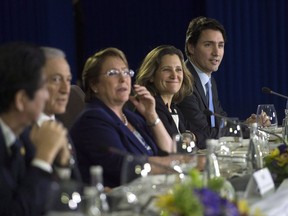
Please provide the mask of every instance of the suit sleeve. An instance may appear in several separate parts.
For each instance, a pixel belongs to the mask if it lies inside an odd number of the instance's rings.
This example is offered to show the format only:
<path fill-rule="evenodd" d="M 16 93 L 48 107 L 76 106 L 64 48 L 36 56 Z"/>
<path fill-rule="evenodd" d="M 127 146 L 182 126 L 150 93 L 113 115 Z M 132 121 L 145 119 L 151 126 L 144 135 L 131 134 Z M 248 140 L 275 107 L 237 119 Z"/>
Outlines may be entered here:
<path fill-rule="evenodd" d="M 21 182 L 16 185 L 14 181 L 12 180 L 10 170 L 5 167 L 1 167 L 0 174 L 0 216 L 19 216 L 17 215 L 25 216 L 36 216 L 40 215 L 44 213 L 46 209 L 46 204 L 49 197 L 50 188 L 52 180 L 50 174 L 47 173 L 35 167 L 30 167 L 24 178 Z"/>
<path fill-rule="evenodd" d="M 72 127 L 70 131 L 70 135 L 74 144 L 75 145 L 79 168 L 84 182 L 89 184 L 90 178 L 89 167 L 92 165 L 101 165 L 104 171 L 103 174 L 105 186 L 114 187 L 119 186 L 123 161 L 124 157 L 120 154 L 114 154 L 109 151 L 109 146 L 120 151 L 118 152 L 128 152 L 133 153 L 137 147 L 130 142 L 125 134 L 126 126 L 122 125 L 125 129 L 113 119 L 99 109 L 98 111 L 88 111 L 84 113 Z"/>
<path fill-rule="evenodd" d="M 203 108 L 198 105 L 202 103 L 203 102 L 199 101 L 200 96 L 196 98 L 195 93 L 195 92 L 191 95 L 186 97 L 179 105 L 179 107 L 181 111 L 185 118 L 186 124 L 186 128 L 195 134 L 197 138 L 197 147 L 201 149 L 207 148 L 206 147 L 206 139 L 209 138 L 217 138 L 218 134 L 218 129 L 216 128 L 211 128 L 208 122 L 208 118 L 203 112 Z"/>

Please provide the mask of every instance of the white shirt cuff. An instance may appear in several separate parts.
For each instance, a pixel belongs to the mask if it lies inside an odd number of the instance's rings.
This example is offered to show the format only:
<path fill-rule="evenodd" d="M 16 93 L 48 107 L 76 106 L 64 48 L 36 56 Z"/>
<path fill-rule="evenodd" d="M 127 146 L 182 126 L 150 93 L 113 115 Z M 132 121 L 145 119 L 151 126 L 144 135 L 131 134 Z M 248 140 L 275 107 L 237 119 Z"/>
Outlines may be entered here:
<path fill-rule="evenodd" d="M 40 159 L 33 159 L 31 164 L 34 166 L 39 168 L 43 170 L 44 171 L 49 172 L 47 173 L 52 173 L 53 171 L 52 166 L 48 163 Z"/>

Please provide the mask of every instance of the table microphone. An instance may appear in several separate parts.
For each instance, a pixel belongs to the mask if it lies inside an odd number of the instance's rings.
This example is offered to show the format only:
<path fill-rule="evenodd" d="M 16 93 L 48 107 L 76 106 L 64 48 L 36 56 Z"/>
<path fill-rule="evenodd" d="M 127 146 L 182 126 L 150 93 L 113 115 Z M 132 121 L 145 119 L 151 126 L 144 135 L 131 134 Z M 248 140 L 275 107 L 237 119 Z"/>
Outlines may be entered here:
<path fill-rule="evenodd" d="M 209 116 L 214 115 L 216 117 L 223 118 L 227 120 L 228 121 L 233 123 L 234 121 L 234 120 L 228 117 L 220 115 L 221 114 L 215 113 L 213 112 L 208 109 L 205 109 L 204 112 L 204 114 Z M 274 136 L 278 138 L 286 145 L 287 145 L 286 141 L 284 140 L 282 136 L 281 136 L 276 133 L 266 130 L 262 128 L 258 128 L 259 131 L 262 131 L 266 133 Z M 248 125 L 244 123 L 239 121 L 240 122 L 237 122 L 239 125 L 244 127 L 249 128 L 249 126 Z"/>
<path fill-rule="evenodd" d="M 288 99 L 288 97 L 282 94 L 277 93 L 271 90 L 270 88 L 266 87 L 262 87 L 262 91 L 263 93 L 272 94 L 276 95 L 283 98 Z"/>

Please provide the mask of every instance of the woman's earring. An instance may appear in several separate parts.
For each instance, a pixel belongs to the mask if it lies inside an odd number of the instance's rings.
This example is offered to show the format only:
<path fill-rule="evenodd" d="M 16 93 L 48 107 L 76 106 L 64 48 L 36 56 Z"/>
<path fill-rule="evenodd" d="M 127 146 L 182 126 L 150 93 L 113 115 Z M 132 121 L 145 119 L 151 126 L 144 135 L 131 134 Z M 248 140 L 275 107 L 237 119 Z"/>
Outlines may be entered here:
<path fill-rule="evenodd" d="M 96 89 L 93 89 L 94 93 L 98 93 L 98 89 L 94 88 Z"/>

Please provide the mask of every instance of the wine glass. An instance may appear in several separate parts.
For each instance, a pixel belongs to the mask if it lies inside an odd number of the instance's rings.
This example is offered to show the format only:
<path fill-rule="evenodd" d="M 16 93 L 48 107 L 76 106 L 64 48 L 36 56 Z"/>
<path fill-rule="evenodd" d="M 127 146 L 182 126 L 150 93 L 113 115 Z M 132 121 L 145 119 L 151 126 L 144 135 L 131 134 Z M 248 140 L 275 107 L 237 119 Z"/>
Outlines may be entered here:
<path fill-rule="evenodd" d="M 197 156 L 196 152 L 197 150 L 195 143 L 195 137 L 190 131 L 186 131 L 186 132 L 180 134 L 176 134 L 174 135 L 172 141 L 173 139 L 172 148 L 177 150 L 176 151 L 172 157 L 174 157 L 174 158 L 171 162 L 170 167 L 171 165 L 172 169 L 185 174 L 190 170 L 195 167 L 196 167 L 198 163 Z"/>
<path fill-rule="evenodd" d="M 121 210 L 125 209 L 129 209 L 136 214 L 143 214 L 149 210 L 149 204 L 159 193 L 167 191 L 166 179 L 166 175 L 156 174 L 155 169 L 161 173 L 165 173 L 171 167 L 166 167 L 163 165 L 157 163 L 157 162 L 148 160 L 147 156 L 135 155 L 127 155 L 124 159 L 121 172 L 121 193 L 123 198 L 120 205 L 121 206 Z M 151 171 L 153 167 L 154 171 Z"/>
<path fill-rule="evenodd" d="M 232 118 L 222 118 L 220 124 L 218 136 L 218 145 L 216 149 L 215 148 L 215 153 L 217 154 L 221 175 L 228 177 L 231 173 L 233 170 L 233 172 L 241 166 L 235 162 L 241 162 L 233 159 L 233 155 L 236 155 L 239 150 L 243 147 L 243 138 L 241 126 L 238 119 L 236 118 L 230 119 Z"/>
<path fill-rule="evenodd" d="M 83 186 L 78 182 L 71 180 L 63 180 L 59 182 L 53 182 L 51 187 L 50 190 L 50 198 L 46 204 L 47 208 L 49 211 L 44 215 L 49 216 L 58 216 L 62 215 L 73 216 L 84 216 L 83 212 L 82 211 L 83 198 L 82 194 Z"/>
<path fill-rule="evenodd" d="M 189 131 L 186 131 L 186 132 L 179 134 L 175 134 L 173 137 L 173 141 L 172 148 L 176 149 L 177 154 L 178 153 L 185 153 L 189 154 L 196 151 L 195 139 L 193 134 Z M 176 145 L 176 148 L 175 147 Z"/>
<path fill-rule="evenodd" d="M 260 128 L 261 127 L 272 132 L 275 132 L 278 126 L 277 114 L 275 108 L 273 104 L 259 104 L 257 108 L 257 122 Z"/>
<path fill-rule="evenodd" d="M 237 149 L 242 146 L 243 137 L 242 133 L 241 124 L 240 124 L 238 119 L 236 118 L 232 118 L 226 119 L 228 118 L 222 118 L 220 124 L 218 135 L 220 147 L 221 152 L 225 155 L 229 155 L 229 153 L 233 153 L 230 151 L 233 151 Z"/>

